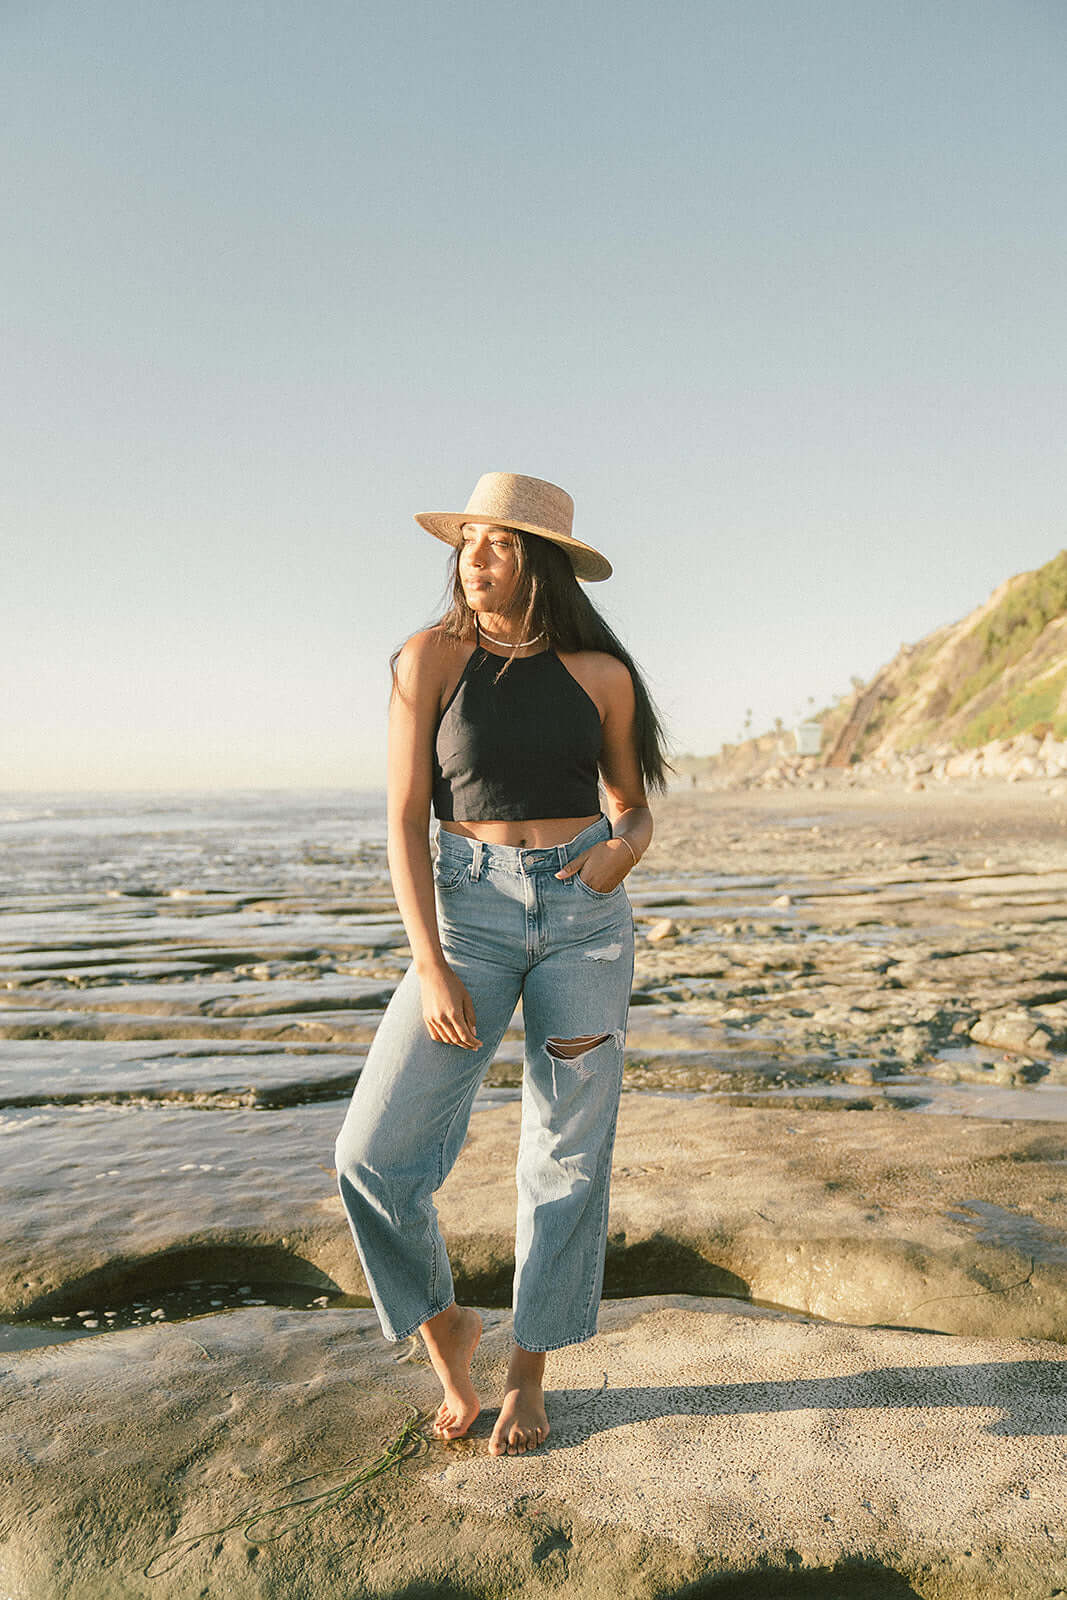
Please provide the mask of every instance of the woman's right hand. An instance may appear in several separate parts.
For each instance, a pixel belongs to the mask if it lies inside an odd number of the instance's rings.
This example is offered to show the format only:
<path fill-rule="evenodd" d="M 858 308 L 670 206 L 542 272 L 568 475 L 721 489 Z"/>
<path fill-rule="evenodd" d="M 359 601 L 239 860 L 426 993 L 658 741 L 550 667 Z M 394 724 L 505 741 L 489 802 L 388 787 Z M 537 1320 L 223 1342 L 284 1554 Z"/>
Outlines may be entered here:
<path fill-rule="evenodd" d="M 431 1037 L 437 1041 L 467 1049 L 481 1048 L 481 1042 L 476 1033 L 476 1022 L 473 1002 L 468 990 L 456 973 L 447 964 L 420 975 L 423 1017 Z"/>

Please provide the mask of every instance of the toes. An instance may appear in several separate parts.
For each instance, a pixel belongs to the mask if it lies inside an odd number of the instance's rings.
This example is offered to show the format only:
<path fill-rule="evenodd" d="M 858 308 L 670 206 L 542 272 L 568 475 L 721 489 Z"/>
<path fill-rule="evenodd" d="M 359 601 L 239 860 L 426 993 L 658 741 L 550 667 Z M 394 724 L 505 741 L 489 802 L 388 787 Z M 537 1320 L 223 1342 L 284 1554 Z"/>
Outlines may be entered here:
<path fill-rule="evenodd" d="M 479 1414 L 477 1405 L 471 1408 L 449 1406 L 441 1408 L 432 1426 L 432 1432 L 435 1437 L 445 1440 L 452 1440 L 464 1435 Z"/>
<path fill-rule="evenodd" d="M 509 1426 L 501 1419 L 496 1425 L 489 1442 L 488 1449 L 490 1454 L 516 1456 L 537 1449 L 547 1436 L 548 1428 L 538 1424 L 529 1427 L 513 1423 Z"/>

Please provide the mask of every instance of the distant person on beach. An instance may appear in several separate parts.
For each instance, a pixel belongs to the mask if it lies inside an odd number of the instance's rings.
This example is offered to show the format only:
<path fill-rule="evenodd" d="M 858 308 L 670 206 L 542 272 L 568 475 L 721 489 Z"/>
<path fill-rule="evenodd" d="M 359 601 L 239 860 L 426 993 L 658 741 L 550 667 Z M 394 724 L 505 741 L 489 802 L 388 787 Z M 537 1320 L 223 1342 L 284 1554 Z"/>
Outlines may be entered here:
<path fill-rule="evenodd" d="M 611 576 L 608 559 L 572 536 L 573 502 L 565 491 L 540 479 L 493 472 L 481 478 L 463 514 L 418 514 L 420 526 L 452 546 L 452 604 L 437 624 L 410 637 L 393 659 L 388 782 L 389 858 L 393 887 L 414 958 L 383 1016 L 336 1145 L 340 1190 L 383 1332 L 393 1342 L 420 1332 L 445 1393 L 432 1429 L 443 1440 L 465 1435 L 480 1411 L 469 1370 L 483 1328 L 476 1310 L 456 1305 L 452 1275 L 432 1199 L 459 1155 L 481 1080 L 522 998 L 526 1048 L 517 1177 L 518 1204 L 512 1350 L 504 1397 L 488 1450 L 513 1455 L 537 1447 L 550 1433 L 542 1388 L 546 1353 L 594 1335 L 604 1270 L 610 1175 L 633 966 L 633 919 L 623 881 L 650 844 L 653 826 L 645 791 L 663 789 L 666 769 L 661 728 L 639 670 L 578 584 Z M 431 804 L 439 824 L 433 861 L 429 841 Z"/>

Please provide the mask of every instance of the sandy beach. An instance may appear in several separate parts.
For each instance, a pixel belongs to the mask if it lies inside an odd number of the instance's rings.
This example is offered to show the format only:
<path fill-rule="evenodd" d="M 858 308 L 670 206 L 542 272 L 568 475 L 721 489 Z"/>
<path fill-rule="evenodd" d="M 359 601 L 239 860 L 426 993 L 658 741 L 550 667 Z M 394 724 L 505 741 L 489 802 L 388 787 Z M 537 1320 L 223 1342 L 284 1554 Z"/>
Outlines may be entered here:
<path fill-rule="evenodd" d="M 380 804 L 354 796 L 244 797 L 10 805 L 0 829 L 0 1129 L 4 1136 L 0 1298 L 5 1440 L 0 1466 L 0 1590 L 13 1596 L 571 1594 L 1046 1596 L 1067 1583 L 1062 1340 L 1067 1322 L 1067 782 L 985 782 L 674 793 L 659 807 L 656 843 L 628 881 L 639 935 L 601 1335 L 550 1368 L 552 1441 L 537 1460 L 495 1462 L 485 1454 L 492 1409 L 460 1445 L 419 1442 L 417 1426 L 379 1474 L 316 1506 L 314 1522 L 270 1540 L 249 1519 L 303 1473 L 326 1473 L 313 1493 L 357 1478 L 432 1400 L 432 1376 L 415 1346 L 397 1352 L 380 1338 L 333 1186 L 331 1142 L 375 1026 L 407 959 L 385 867 Z M 506 1345 L 521 1017 L 489 1073 L 468 1145 L 439 1202 L 461 1295 L 485 1308 L 479 1378 L 491 1403 Z"/>

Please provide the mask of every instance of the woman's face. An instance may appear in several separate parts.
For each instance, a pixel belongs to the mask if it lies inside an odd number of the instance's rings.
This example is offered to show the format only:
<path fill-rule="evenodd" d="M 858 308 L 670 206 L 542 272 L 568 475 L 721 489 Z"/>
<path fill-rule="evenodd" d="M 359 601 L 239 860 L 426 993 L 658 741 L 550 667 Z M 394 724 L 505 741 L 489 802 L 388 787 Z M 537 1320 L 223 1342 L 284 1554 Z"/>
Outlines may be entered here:
<path fill-rule="evenodd" d="M 519 576 L 517 543 L 514 533 L 505 527 L 490 523 L 467 523 L 463 525 L 459 559 L 459 577 L 468 606 L 476 612 L 506 615 L 513 599 Z"/>

